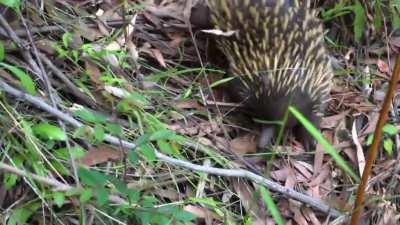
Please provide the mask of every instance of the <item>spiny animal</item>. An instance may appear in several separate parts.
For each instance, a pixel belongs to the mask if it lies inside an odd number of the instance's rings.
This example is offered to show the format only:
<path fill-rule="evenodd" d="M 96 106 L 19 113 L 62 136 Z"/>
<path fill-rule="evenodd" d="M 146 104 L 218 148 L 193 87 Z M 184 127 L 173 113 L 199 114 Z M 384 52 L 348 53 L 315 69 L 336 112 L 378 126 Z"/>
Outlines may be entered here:
<path fill-rule="evenodd" d="M 322 25 L 317 16 L 315 10 L 310 9 L 306 0 L 301 3 L 293 0 L 207 0 L 211 17 L 211 22 L 215 28 L 224 31 L 234 31 L 233 36 L 217 38 L 218 47 L 227 58 L 229 64 L 228 75 L 236 77 L 229 86 L 230 91 L 236 101 L 242 102 L 252 112 L 255 117 L 265 120 L 273 121 L 282 120 L 287 110 L 289 105 L 293 105 L 314 124 L 318 127 L 321 115 L 329 98 L 330 86 L 332 82 L 333 74 L 330 61 L 323 43 L 323 30 Z M 299 124 L 296 119 L 290 116 L 287 121 L 286 128 L 294 130 L 297 136 L 307 148 L 312 146 L 313 140 L 304 127 Z M 259 143 L 259 147 L 263 147 L 269 143 L 275 132 L 276 125 L 263 125 L 262 133 Z"/>

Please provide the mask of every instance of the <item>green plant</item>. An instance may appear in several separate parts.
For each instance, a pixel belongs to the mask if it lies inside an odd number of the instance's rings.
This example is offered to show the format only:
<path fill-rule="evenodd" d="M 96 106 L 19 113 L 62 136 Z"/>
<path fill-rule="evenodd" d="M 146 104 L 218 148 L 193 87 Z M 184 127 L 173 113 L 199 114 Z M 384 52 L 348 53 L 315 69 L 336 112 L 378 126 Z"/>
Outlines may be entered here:
<path fill-rule="evenodd" d="M 383 135 L 381 143 L 382 141 L 384 151 L 391 157 L 393 156 L 393 152 L 394 148 L 393 138 L 398 132 L 398 128 L 395 126 L 391 124 L 386 124 L 383 128 Z M 366 143 L 367 146 L 370 146 L 372 143 L 373 138 L 373 134 L 369 134 L 367 138 Z"/>

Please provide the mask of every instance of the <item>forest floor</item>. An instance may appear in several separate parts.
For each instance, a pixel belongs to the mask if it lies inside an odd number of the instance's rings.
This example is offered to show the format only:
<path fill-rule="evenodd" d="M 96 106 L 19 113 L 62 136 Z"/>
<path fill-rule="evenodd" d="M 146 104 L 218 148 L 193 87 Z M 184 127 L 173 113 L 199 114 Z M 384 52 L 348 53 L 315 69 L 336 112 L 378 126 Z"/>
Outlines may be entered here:
<path fill-rule="evenodd" d="M 326 33 L 325 42 L 333 61 L 335 71 L 330 100 L 318 132 L 328 141 L 328 146 L 318 143 L 314 149 L 305 149 L 299 141 L 287 132 L 283 137 L 282 144 L 257 152 L 260 125 L 245 113 L 241 104 L 229 101 L 224 86 L 229 80 L 221 66 L 224 61 L 212 46 L 218 31 L 206 32 L 192 23 L 191 14 L 203 0 L 88 1 L 68 0 L 23 1 L 19 11 L 0 5 L 0 216 L 2 224 L 269 224 L 280 224 L 279 216 L 287 224 L 300 225 L 341 224 L 351 216 L 358 183 L 364 169 L 368 151 L 393 69 L 400 38 L 394 27 L 398 14 L 385 18 L 384 9 L 374 5 L 362 7 L 359 3 L 336 4 L 329 1 L 311 6 L 320 8 Z M 396 92 L 383 133 L 379 153 L 367 186 L 365 207 L 360 224 L 399 224 L 400 208 L 399 117 L 400 96 Z M 201 23 L 203 14 L 195 16 Z M 326 149 L 333 149 L 338 158 Z"/>

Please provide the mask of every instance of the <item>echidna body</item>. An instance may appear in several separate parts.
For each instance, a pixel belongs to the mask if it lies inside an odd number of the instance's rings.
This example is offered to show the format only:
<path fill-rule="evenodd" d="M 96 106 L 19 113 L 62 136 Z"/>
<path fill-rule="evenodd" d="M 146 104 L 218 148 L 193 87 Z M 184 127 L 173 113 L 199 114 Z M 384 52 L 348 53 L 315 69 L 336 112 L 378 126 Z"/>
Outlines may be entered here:
<path fill-rule="evenodd" d="M 271 121 L 282 120 L 289 104 L 296 106 L 313 124 L 318 125 L 320 116 L 329 97 L 330 85 L 332 81 L 332 74 L 331 64 L 323 44 L 323 31 L 321 23 L 317 18 L 316 13 L 308 7 L 306 3 L 298 4 L 293 1 L 286 0 L 208 0 L 211 14 L 211 20 L 216 29 L 227 31 L 235 31 L 233 36 L 220 38 L 217 44 L 229 61 L 229 68 L 228 75 L 237 77 L 231 86 L 231 92 L 237 100 L 243 102 L 258 118 Z M 260 141 L 260 146 L 264 146 L 273 134 L 271 126 L 266 126 Z M 299 136 L 306 145 L 310 144 L 311 139 L 300 125 Z M 290 117 L 286 125 L 290 128 L 297 126 L 297 121 Z"/>

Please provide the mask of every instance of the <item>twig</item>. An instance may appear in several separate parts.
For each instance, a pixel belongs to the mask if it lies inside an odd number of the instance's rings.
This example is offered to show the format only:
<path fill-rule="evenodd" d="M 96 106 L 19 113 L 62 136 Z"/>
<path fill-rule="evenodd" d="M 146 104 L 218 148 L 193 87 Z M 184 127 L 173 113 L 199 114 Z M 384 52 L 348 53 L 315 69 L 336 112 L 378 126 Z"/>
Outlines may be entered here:
<path fill-rule="evenodd" d="M 94 107 L 96 106 L 96 103 L 86 95 L 77 87 L 75 86 L 73 82 L 71 82 L 67 76 L 54 65 L 48 57 L 41 53 L 39 53 L 39 56 L 41 60 L 45 63 L 50 70 L 54 72 L 54 75 L 59 79 L 69 88 L 73 95 L 81 100 L 86 104 L 89 106 Z"/>
<path fill-rule="evenodd" d="M 23 177 L 30 178 L 31 178 L 43 184 L 54 187 L 55 191 L 68 191 L 74 188 L 74 187 L 67 184 L 62 183 L 57 180 L 47 177 L 39 176 L 39 175 L 28 172 L 1 162 L 0 163 L 0 170 L 3 170 Z M 109 200 L 114 203 L 119 204 L 129 204 L 129 203 L 125 201 L 125 200 L 117 195 L 109 195 Z"/>
<path fill-rule="evenodd" d="M 5 18 L 0 14 L 0 24 L 6 31 L 11 39 L 19 48 L 21 53 L 24 58 L 28 63 L 36 75 L 42 80 L 44 79 L 40 75 L 40 69 L 36 62 L 33 59 L 31 54 L 30 53 L 29 49 L 26 49 L 26 42 L 22 40 L 18 37 L 10 26 Z"/>
<path fill-rule="evenodd" d="M 43 33 L 56 32 L 63 31 L 66 29 L 60 25 L 51 25 L 49 26 L 36 27 L 32 27 L 31 26 L 30 31 L 32 34 Z M 105 20 L 104 25 L 114 27 L 118 27 L 124 25 L 124 21 L 120 20 L 109 20 L 111 21 L 106 21 Z M 26 37 L 28 34 L 25 29 L 16 29 L 15 32 L 18 37 Z M 96 23 L 91 22 L 86 24 L 87 27 L 96 27 L 99 25 Z M 0 35 L 7 36 L 9 36 L 5 30 L 1 28 L 0 29 Z"/>
<path fill-rule="evenodd" d="M 54 179 L 44 177 L 34 174 L 24 171 L 9 165 L 0 162 L 0 170 L 4 170 L 15 174 L 21 176 L 29 178 L 31 178 L 40 182 L 40 183 L 55 187 L 55 189 L 59 190 L 60 191 L 66 191 L 71 189 L 72 187 L 63 183 L 60 182 Z"/>
<path fill-rule="evenodd" d="M 257 183 L 265 186 L 271 190 L 282 194 L 288 197 L 304 203 L 336 218 L 337 217 L 343 216 L 340 212 L 327 205 L 322 201 L 302 193 L 297 192 L 292 189 L 288 188 L 261 176 L 243 169 L 224 169 L 199 165 L 191 163 L 190 162 L 173 158 L 156 151 L 155 153 L 158 160 L 164 161 L 173 165 L 182 167 L 199 172 L 202 172 L 220 176 L 233 177 L 239 177 L 249 179 Z M 13 96 L 18 99 L 24 100 L 35 106 L 40 108 L 74 126 L 75 127 L 80 127 L 84 125 L 69 115 L 54 108 L 48 104 L 41 98 L 30 95 L 20 91 L 12 87 L 0 79 L 0 89 Z M 133 150 L 137 147 L 134 143 L 118 139 L 119 138 L 106 134 L 104 140 L 113 145 L 121 145 L 125 148 Z"/>

